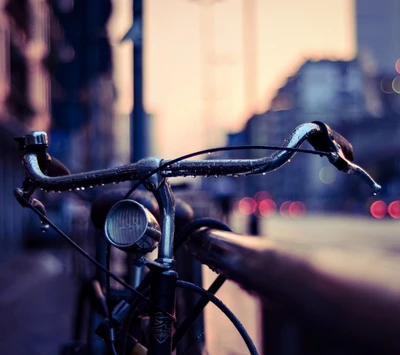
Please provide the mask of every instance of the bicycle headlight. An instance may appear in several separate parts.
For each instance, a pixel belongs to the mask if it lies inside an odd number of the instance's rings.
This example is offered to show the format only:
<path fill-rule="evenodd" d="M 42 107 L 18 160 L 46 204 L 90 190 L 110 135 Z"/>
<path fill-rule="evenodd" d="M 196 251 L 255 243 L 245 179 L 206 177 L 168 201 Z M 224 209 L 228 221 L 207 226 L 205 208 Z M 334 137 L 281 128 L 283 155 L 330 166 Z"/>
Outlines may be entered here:
<path fill-rule="evenodd" d="M 155 217 L 146 208 L 136 201 L 127 199 L 119 201 L 112 207 L 107 215 L 105 223 L 105 234 L 108 241 L 113 245 L 120 249 L 128 251 L 137 251 L 144 254 L 150 252 L 155 249 L 161 237 L 161 230 Z"/>

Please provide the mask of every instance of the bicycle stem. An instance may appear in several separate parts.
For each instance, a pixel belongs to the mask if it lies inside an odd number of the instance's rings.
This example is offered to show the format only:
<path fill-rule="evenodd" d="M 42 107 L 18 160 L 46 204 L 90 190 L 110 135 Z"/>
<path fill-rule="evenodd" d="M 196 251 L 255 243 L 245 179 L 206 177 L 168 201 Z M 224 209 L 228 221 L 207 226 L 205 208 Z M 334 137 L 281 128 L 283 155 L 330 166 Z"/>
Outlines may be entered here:
<path fill-rule="evenodd" d="M 168 180 L 164 179 L 159 188 L 153 191 L 153 193 L 157 201 L 160 208 L 161 217 L 162 223 L 162 238 L 158 247 L 158 261 L 162 263 L 167 262 L 168 264 L 173 257 L 173 250 L 175 227 L 175 202 L 174 195 L 169 184 Z"/>

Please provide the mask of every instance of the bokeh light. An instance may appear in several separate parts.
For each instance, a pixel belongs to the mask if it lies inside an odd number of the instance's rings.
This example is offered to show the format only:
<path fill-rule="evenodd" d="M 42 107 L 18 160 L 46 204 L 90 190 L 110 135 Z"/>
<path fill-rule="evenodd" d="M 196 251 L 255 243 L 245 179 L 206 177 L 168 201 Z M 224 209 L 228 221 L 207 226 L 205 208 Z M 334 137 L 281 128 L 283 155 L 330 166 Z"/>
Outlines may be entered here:
<path fill-rule="evenodd" d="M 265 191 L 260 191 L 255 194 L 254 199 L 257 203 L 259 203 L 266 199 L 271 199 L 271 194 L 269 192 Z"/>
<path fill-rule="evenodd" d="M 303 202 L 299 201 L 295 201 L 290 204 L 288 210 L 290 216 L 296 218 L 300 218 L 306 215 L 307 209 L 306 205 Z"/>
<path fill-rule="evenodd" d="M 392 82 L 392 88 L 394 92 L 399 93 L 400 93 L 400 77 L 395 77 Z"/>
<path fill-rule="evenodd" d="M 385 217 L 386 215 L 387 210 L 387 206 L 385 202 L 380 200 L 373 202 L 370 207 L 370 212 L 373 217 L 380 219 Z"/>
<path fill-rule="evenodd" d="M 238 208 L 239 212 L 245 215 L 249 215 L 253 214 L 256 210 L 257 205 L 254 199 L 253 199 L 249 197 L 243 197 L 238 203 Z"/>
<path fill-rule="evenodd" d="M 332 166 L 326 166 L 322 167 L 319 173 L 319 177 L 322 182 L 326 184 L 330 184 L 334 183 L 336 179 L 337 173 L 336 169 Z"/>
<path fill-rule="evenodd" d="M 385 77 L 381 80 L 380 86 L 381 90 L 385 93 L 389 94 L 393 93 L 392 80 L 391 78 Z"/>
<path fill-rule="evenodd" d="M 400 218 L 400 201 L 394 201 L 390 203 L 388 207 L 388 213 L 391 217 L 396 219 Z"/>
<path fill-rule="evenodd" d="M 399 73 L 400 75 L 400 58 L 398 59 L 397 60 L 395 64 L 395 68 L 398 74 Z"/>
<path fill-rule="evenodd" d="M 293 201 L 286 201 L 282 203 L 279 210 L 282 217 L 288 218 L 290 217 L 289 208 L 292 202 Z"/>
<path fill-rule="evenodd" d="M 259 211 L 261 216 L 266 217 L 273 215 L 276 212 L 277 208 L 276 203 L 271 199 L 265 199 L 259 203 Z"/>

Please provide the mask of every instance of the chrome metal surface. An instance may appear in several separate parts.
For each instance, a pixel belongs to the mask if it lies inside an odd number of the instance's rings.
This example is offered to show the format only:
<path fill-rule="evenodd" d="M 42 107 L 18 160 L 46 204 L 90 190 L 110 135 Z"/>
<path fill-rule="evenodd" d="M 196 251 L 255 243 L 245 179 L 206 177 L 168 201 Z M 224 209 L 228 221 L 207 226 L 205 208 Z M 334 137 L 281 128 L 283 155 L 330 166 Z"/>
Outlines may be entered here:
<path fill-rule="evenodd" d="M 377 184 L 369 174 L 363 169 L 357 165 L 350 162 L 348 162 L 348 165 L 346 170 L 342 170 L 346 173 L 354 175 L 361 179 L 362 181 L 372 188 L 374 194 L 376 195 L 380 193 L 382 188 L 381 185 Z"/>
<path fill-rule="evenodd" d="M 25 146 L 40 145 L 48 146 L 48 137 L 46 132 L 42 131 L 34 131 L 25 135 Z"/>
<path fill-rule="evenodd" d="M 161 231 L 157 221 L 153 215 L 143 206 L 139 203 L 133 200 L 121 200 L 114 205 L 110 210 L 106 218 L 104 230 L 108 241 L 119 249 L 133 251 L 138 251 L 145 254 L 155 249 L 161 238 Z"/>
<path fill-rule="evenodd" d="M 171 189 L 170 185 L 166 179 L 163 184 L 155 191 L 153 193 L 158 202 L 160 209 L 162 224 L 162 239 L 159 246 L 158 251 L 158 258 L 161 259 L 165 258 L 172 259 L 173 255 L 173 248 L 175 225 L 175 199 Z"/>

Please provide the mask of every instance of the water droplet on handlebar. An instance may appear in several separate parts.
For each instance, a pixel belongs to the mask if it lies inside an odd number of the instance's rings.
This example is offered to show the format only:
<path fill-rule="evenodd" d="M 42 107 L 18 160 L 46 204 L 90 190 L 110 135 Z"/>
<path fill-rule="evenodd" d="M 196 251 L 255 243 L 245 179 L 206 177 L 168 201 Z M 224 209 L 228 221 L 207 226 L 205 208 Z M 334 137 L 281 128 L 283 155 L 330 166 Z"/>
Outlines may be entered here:
<path fill-rule="evenodd" d="M 89 188 L 93 188 L 94 187 L 90 185 Z"/>
<path fill-rule="evenodd" d="M 81 187 L 81 190 L 85 190 L 85 187 Z"/>
<path fill-rule="evenodd" d="M 219 176 L 218 175 L 214 175 L 214 178 L 218 178 Z"/>
<path fill-rule="evenodd" d="M 196 175 L 192 175 L 192 178 L 196 178 Z"/>
<path fill-rule="evenodd" d="M 75 188 L 76 191 L 80 191 L 80 188 L 78 187 Z"/>
<path fill-rule="evenodd" d="M 41 230 L 43 233 L 47 232 L 50 226 L 48 226 L 50 225 L 46 223 L 42 223 Z"/>
<path fill-rule="evenodd" d="M 236 178 L 240 176 L 238 174 L 234 174 L 233 177 Z"/>
<path fill-rule="evenodd" d="M 264 172 L 261 174 L 265 176 L 265 175 L 268 173 Z"/>
<path fill-rule="evenodd" d="M 288 159 L 287 161 L 288 163 L 291 162 L 291 159 Z"/>

